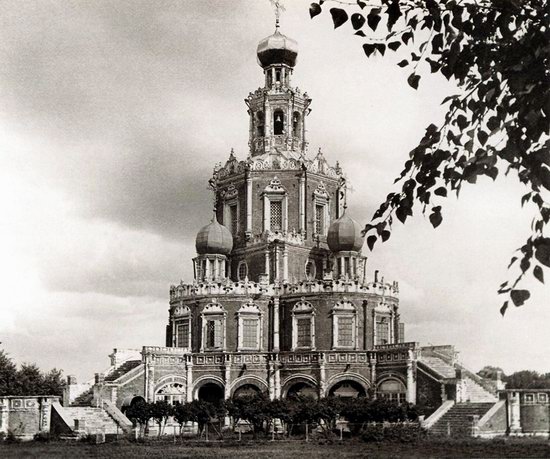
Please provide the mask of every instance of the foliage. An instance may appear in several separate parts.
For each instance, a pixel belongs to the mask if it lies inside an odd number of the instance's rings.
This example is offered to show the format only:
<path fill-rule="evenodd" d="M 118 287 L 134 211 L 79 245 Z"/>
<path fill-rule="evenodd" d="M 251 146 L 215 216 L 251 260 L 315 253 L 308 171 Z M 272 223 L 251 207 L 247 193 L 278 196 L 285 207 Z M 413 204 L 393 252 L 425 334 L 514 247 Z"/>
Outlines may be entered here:
<path fill-rule="evenodd" d="M 544 282 L 544 268 L 550 267 L 550 239 L 544 232 L 550 219 L 550 207 L 548 196 L 550 189 L 550 74 L 550 7 L 547 0 L 384 0 L 350 2 L 322 0 L 310 6 L 311 18 L 321 13 L 325 3 L 339 4 L 329 9 L 335 28 L 349 23 L 357 36 L 364 40 L 363 49 L 367 58 L 406 49 L 408 57 L 397 64 L 411 71 L 407 81 L 412 88 L 417 89 L 423 72 L 439 73 L 458 85 L 458 93 L 447 97 L 442 102 L 448 109 L 444 122 L 438 126 L 431 124 L 417 146 L 411 152 L 397 181 L 401 183 L 401 190 L 389 194 L 364 229 L 370 250 L 378 240 L 386 241 L 390 236 L 395 216 L 402 224 L 411 216 L 416 202 L 435 228 L 442 223 L 442 200 L 454 191 L 457 197 L 464 183 L 475 184 L 479 177 L 486 176 L 494 180 L 500 175 L 513 172 L 527 188 L 520 204 L 532 203 L 535 210 L 531 233 L 517 255 L 512 258 L 510 266 L 519 261 L 519 271 L 515 279 L 503 283 L 497 292 L 508 296 L 500 311 L 504 314 L 510 302 L 517 306 L 523 305 L 530 295 L 528 290 L 518 288 L 518 282 L 530 271 L 539 282 Z"/>
<path fill-rule="evenodd" d="M 190 419 L 198 424 L 199 436 L 202 435 L 205 426 L 220 415 L 219 410 L 211 403 L 199 400 L 194 400 L 188 404 L 192 418 Z"/>
<path fill-rule="evenodd" d="M 388 422 L 395 422 L 414 421 L 418 419 L 418 415 L 415 406 L 411 404 L 405 403 L 399 405 L 384 399 L 376 399 L 358 398 L 353 400 L 353 403 L 347 403 L 343 408 L 341 413 L 349 422 L 358 424 Z"/>
<path fill-rule="evenodd" d="M 175 405 L 173 414 L 175 420 L 179 423 L 180 427 L 180 434 L 181 434 L 183 427 L 185 423 L 193 421 L 193 411 L 189 403 L 179 403 Z"/>
<path fill-rule="evenodd" d="M 506 383 L 506 387 L 510 389 L 550 389 L 550 373 L 542 374 L 535 371 L 523 370 L 504 377 L 503 379 Z"/>
<path fill-rule="evenodd" d="M 53 369 L 46 373 L 42 373 L 38 367 L 34 364 L 23 363 L 19 370 L 9 355 L 0 349 L 0 396 L 7 395 L 18 395 L 22 396 L 33 395 L 47 395 L 62 396 L 65 383 L 64 383 L 61 370 Z"/>
<path fill-rule="evenodd" d="M 494 380 L 498 378 L 497 377 L 500 371 L 501 378 L 504 374 L 503 370 L 499 367 L 489 366 L 489 365 L 484 367 L 479 371 L 478 370 L 477 375 L 483 378 Z"/>
<path fill-rule="evenodd" d="M 152 418 L 151 405 L 143 400 L 138 400 L 138 401 L 130 405 L 125 412 L 126 417 L 136 426 L 138 423 L 140 427 L 140 435 L 143 435 L 146 431 L 149 420 Z"/>
<path fill-rule="evenodd" d="M 174 411 L 172 405 L 163 400 L 161 401 L 157 401 L 149 405 L 149 407 L 151 418 L 153 418 L 158 425 L 159 429 L 158 436 L 160 437 L 162 434 L 167 421 L 170 416 L 172 416 Z"/>
<path fill-rule="evenodd" d="M 263 395 L 245 395 L 247 396 L 234 397 L 226 402 L 227 414 L 232 417 L 235 423 L 241 420 L 249 422 L 253 427 L 253 433 L 255 438 L 257 433 L 263 429 L 264 425 L 269 423 L 271 419 L 271 412 L 268 399 Z"/>

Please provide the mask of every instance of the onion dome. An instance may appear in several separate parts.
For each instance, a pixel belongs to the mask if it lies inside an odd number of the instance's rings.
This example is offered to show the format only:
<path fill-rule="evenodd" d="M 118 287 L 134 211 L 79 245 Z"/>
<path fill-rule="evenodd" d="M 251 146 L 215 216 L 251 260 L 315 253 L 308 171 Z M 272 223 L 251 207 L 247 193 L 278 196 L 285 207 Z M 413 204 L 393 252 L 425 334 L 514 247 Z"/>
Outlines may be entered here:
<path fill-rule="evenodd" d="M 280 33 L 278 27 L 276 27 L 275 33 L 260 41 L 257 48 L 257 53 L 258 63 L 264 68 L 277 64 L 285 64 L 291 67 L 296 65 L 298 50 L 298 45 L 296 41 Z"/>
<path fill-rule="evenodd" d="M 196 237 L 196 250 L 198 254 L 215 254 L 228 255 L 231 251 L 233 247 L 233 238 L 229 229 L 219 223 L 215 217 L 214 217 L 212 221 L 207 225 L 200 229 Z"/>
<path fill-rule="evenodd" d="M 328 231 L 327 242 L 329 247 L 332 252 L 349 251 L 359 252 L 362 248 L 363 244 L 362 227 L 355 221 L 344 213 L 341 217 L 333 222 L 330 226 Z"/>

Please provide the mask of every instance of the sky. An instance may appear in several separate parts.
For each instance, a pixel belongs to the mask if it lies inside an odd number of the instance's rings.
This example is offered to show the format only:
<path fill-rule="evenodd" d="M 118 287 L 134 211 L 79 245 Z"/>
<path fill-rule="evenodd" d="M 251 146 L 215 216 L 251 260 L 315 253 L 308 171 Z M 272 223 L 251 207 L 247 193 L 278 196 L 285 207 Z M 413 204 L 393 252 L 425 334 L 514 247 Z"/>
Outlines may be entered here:
<path fill-rule="evenodd" d="M 232 147 L 241 160 L 247 156 L 248 122 L 244 98 L 262 84 L 263 76 L 255 55 L 257 43 L 274 30 L 274 15 L 269 0 L 104 1 L 54 0 L 1 0 L 0 5 L 0 287 L 0 346 L 18 362 L 35 362 L 45 370 L 58 367 L 84 381 L 108 367 L 112 348 L 140 348 L 144 345 L 163 345 L 168 313 L 169 285 L 192 279 L 195 233 L 209 220 L 211 201 L 207 186 L 214 164 L 226 160 Z M 507 373 L 523 369 L 550 371 L 549 345 L 550 289 L 530 280 L 523 285 L 532 290 L 532 298 L 523 308 L 510 308 L 503 319 L 498 312 L 504 299 L 495 292 L 508 275 L 507 262 L 528 235 L 532 209 L 520 207 L 520 196 L 525 192 L 515 177 L 483 180 L 443 203 L 444 222 L 436 231 L 420 213 L 405 225 L 396 224 L 391 240 L 367 254 L 369 274 L 378 269 L 387 280 L 400 282 L 400 313 L 406 324 L 406 340 L 429 344 L 455 344 L 463 362 L 475 371 L 486 365 L 497 365 Z M 350 216 L 365 224 L 390 190 L 403 162 L 430 123 L 443 120 L 442 98 L 457 91 L 453 83 L 425 72 L 417 92 L 406 84 L 407 70 L 396 66 L 402 54 L 366 59 L 349 25 L 334 31 L 328 12 L 310 20 L 307 1 L 291 0 L 281 17 L 282 32 L 298 40 L 300 51 L 292 82 L 313 97 L 312 112 L 307 121 L 311 155 L 321 147 L 329 162 L 339 161 L 354 189 L 348 199 Z"/>

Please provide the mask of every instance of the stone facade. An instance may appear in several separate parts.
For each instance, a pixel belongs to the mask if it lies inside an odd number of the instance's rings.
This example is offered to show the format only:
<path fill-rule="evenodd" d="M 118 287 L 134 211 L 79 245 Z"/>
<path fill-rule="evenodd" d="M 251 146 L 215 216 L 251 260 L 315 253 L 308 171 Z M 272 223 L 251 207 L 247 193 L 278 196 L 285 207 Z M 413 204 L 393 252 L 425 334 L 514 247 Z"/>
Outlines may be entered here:
<path fill-rule="evenodd" d="M 143 346 L 140 358 L 124 356 L 122 349 L 111 355 L 112 367 L 97 377 L 90 394 L 96 407 L 107 401 L 123 409 L 137 400 L 180 402 L 202 399 L 215 403 L 241 394 L 264 393 L 272 399 L 300 394 L 313 396 L 382 397 L 398 402 L 420 402 L 436 410 L 442 402 L 455 395 L 461 380 L 455 373 L 456 354 L 451 346 L 423 349 L 415 342 L 405 342 L 404 324 L 400 320 L 398 283 L 388 282 L 376 272 L 368 277 L 366 259 L 362 254 L 361 227 L 346 213 L 346 179 L 338 163 L 330 165 L 321 150 L 310 156 L 305 126 L 312 99 L 304 92 L 290 85 L 296 59 L 296 43 L 278 32 L 262 41 L 258 51 L 265 78 L 264 86 L 249 94 L 245 101 L 249 116 L 249 154 L 240 160 L 232 150 L 226 163 L 217 165 L 209 182 L 216 203 L 212 222 L 201 229 L 197 237 L 197 255 L 193 260 L 194 280 L 170 286 L 169 309 L 165 346 Z M 460 396 L 468 397 L 466 385 Z"/>
<path fill-rule="evenodd" d="M 16 438 L 24 440 L 29 440 L 39 433 L 50 433 L 50 424 L 52 404 L 59 401 L 59 397 L 53 396 L 5 396 L 0 398 L 0 432 L 6 435 L 9 433 L 13 434 Z"/>

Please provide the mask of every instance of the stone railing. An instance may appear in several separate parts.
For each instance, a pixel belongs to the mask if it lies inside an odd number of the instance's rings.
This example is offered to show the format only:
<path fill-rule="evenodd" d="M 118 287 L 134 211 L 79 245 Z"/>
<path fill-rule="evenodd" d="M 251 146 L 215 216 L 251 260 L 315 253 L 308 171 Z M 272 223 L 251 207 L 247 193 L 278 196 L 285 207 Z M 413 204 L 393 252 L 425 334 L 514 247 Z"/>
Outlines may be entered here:
<path fill-rule="evenodd" d="M 385 344 L 379 345 L 375 345 L 375 350 L 415 350 L 419 348 L 419 343 L 417 342 L 405 342 L 403 343 Z"/>
<path fill-rule="evenodd" d="M 187 284 L 181 283 L 179 285 L 170 287 L 170 301 L 197 296 L 204 296 L 243 295 L 247 296 L 256 295 L 274 296 L 325 293 L 354 293 L 373 294 L 392 299 L 398 299 L 399 291 L 397 283 L 389 283 L 373 282 L 364 284 L 357 280 L 317 280 L 313 281 L 304 281 L 296 283 L 287 283 L 269 284 L 246 281 L 238 282 L 229 281 L 223 282 L 208 282 Z"/>
<path fill-rule="evenodd" d="M 416 351 L 419 347 L 419 343 L 415 342 L 409 342 L 405 343 L 401 343 L 380 345 L 376 345 L 375 348 L 378 363 L 391 363 L 401 361 L 401 362 L 409 360 L 411 352 L 409 351 Z"/>

